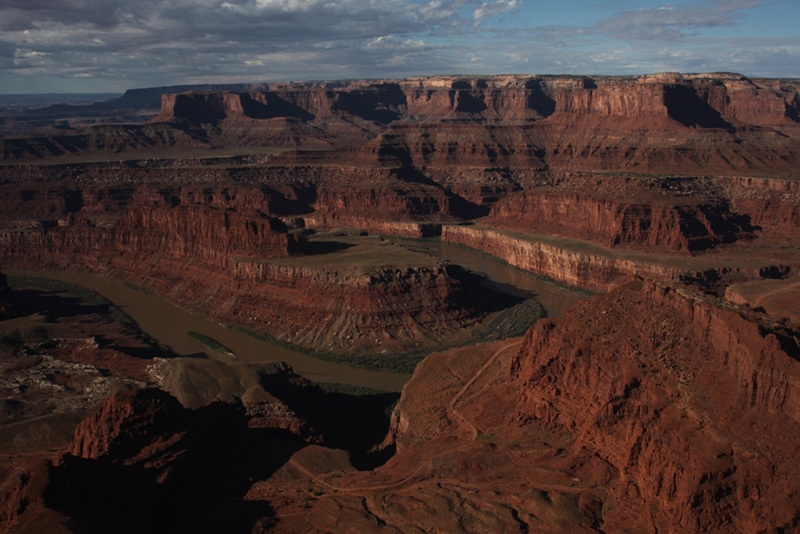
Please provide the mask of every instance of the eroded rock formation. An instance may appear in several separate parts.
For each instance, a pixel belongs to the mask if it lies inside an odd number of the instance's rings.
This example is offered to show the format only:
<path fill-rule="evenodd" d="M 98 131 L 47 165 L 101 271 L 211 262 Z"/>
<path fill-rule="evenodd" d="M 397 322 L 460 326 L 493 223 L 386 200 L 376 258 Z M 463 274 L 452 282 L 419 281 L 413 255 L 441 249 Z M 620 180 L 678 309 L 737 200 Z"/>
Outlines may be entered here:
<path fill-rule="evenodd" d="M 56 193 L 32 194 L 31 203 L 44 202 L 51 220 L 18 220 L 0 236 L 2 255 L 8 263 L 37 268 L 87 269 L 146 287 L 180 305 L 226 323 L 244 326 L 302 346 L 324 351 L 410 350 L 420 343 L 433 345 L 466 339 L 461 329 L 474 325 L 486 314 L 470 304 L 461 270 L 431 261 L 428 266 L 379 265 L 375 267 L 306 265 L 301 261 L 277 261 L 302 252 L 302 244 L 281 220 L 260 210 L 271 210 L 274 197 L 280 202 L 286 197 L 254 187 L 159 188 L 141 187 L 110 192 L 104 188 L 77 188 Z M 11 216 L 31 216 L 17 195 L 8 195 Z"/>
<path fill-rule="evenodd" d="M 151 377 L 182 400 L 155 390 L 122 393 L 79 426 L 68 454 L 13 467 L 3 483 L 2 521 L 18 529 L 43 524 L 104 531 L 121 518 L 134 529 L 225 528 L 285 531 L 392 528 L 402 531 L 737 531 L 796 530 L 800 524 L 796 457 L 800 426 L 800 402 L 794 273 L 800 268 L 800 191 L 795 180 L 800 157 L 800 99 L 796 80 L 753 80 L 734 74 L 691 75 L 669 74 L 628 78 L 561 76 L 439 77 L 398 81 L 279 85 L 238 91 L 199 91 L 163 95 L 161 113 L 148 124 L 42 131 L 37 137 L 4 140 L 0 190 L 0 261 L 5 265 L 89 270 L 141 286 L 205 316 L 325 352 L 374 353 L 465 342 L 486 313 L 472 298 L 462 269 L 430 259 L 409 266 L 381 260 L 398 252 L 396 245 L 378 236 L 356 263 L 341 259 L 353 242 L 312 241 L 313 231 L 348 226 L 396 236 L 431 237 L 479 249 L 513 265 L 573 285 L 609 293 L 579 304 L 558 319 L 541 321 L 522 339 L 458 349 L 426 358 L 407 387 L 385 444 L 398 452 L 385 466 L 357 474 L 343 454 L 303 443 L 336 433 L 329 399 L 280 371 L 215 361 L 162 360 L 150 367 Z M 79 162 L 113 151 L 112 163 Z"/>
<path fill-rule="evenodd" d="M 103 135 L 111 135 L 107 149 L 118 150 L 125 142 L 193 146 L 328 148 L 216 159 L 134 159 L 117 163 L 4 167 L 0 199 L 4 212 L 3 255 L 11 263 L 90 268 L 154 289 L 185 307 L 320 350 L 343 349 L 351 340 L 364 339 L 364 348 L 386 342 L 404 347 L 445 338 L 452 327 L 432 327 L 431 318 L 441 313 L 457 328 L 472 320 L 448 304 L 458 300 L 457 281 L 446 291 L 441 283 L 455 274 L 442 267 L 412 275 L 394 265 L 367 283 L 358 269 L 332 272 L 277 265 L 272 259 L 302 251 L 302 245 L 287 225 L 321 229 L 352 225 L 376 233 L 416 237 L 436 236 L 491 253 L 525 269 L 583 287 L 602 291 L 636 275 L 670 279 L 719 280 L 733 272 L 742 279 L 761 277 L 763 272 L 789 273 L 800 264 L 797 251 L 786 252 L 779 240 L 800 237 L 800 201 L 792 175 L 800 160 L 797 83 L 789 80 L 751 80 L 739 75 L 664 75 L 635 78 L 531 76 L 422 78 L 401 81 L 279 85 L 257 91 L 190 92 L 163 96 L 162 113 L 143 128 L 164 133 L 155 136 L 107 126 L 79 134 L 93 136 L 94 149 L 74 147 L 73 155 L 101 148 Z M 409 289 L 409 279 L 418 279 L 430 297 L 398 303 L 399 319 L 384 314 L 389 296 Z M 439 225 L 477 219 L 490 234 Z M 554 236 L 550 241 L 519 236 L 501 237 L 502 232 Z M 715 252 L 731 244 L 738 247 L 727 262 Z M 672 255 L 705 257 L 680 267 Z M 296 323 L 300 316 L 317 320 L 319 328 Z M 142 254 L 154 258 L 147 266 L 132 264 Z M 258 282 L 247 297 L 238 293 L 250 282 Z M 349 291 L 364 313 L 347 303 Z M 393 287 L 380 296 L 374 291 L 382 284 Z M 409 317 L 419 317 L 422 327 L 412 327 Z M 310 286 L 303 292 L 292 278 Z"/>
<path fill-rule="evenodd" d="M 753 531 L 772 528 L 795 528 L 800 520 L 794 494 L 786 488 L 797 486 L 793 461 L 800 425 L 798 379 L 798 347 L 791 331 L 779 326 L 759 324 L 765 319 L 678 289 L 647 284 L 640 289 L 628 288 L 578 307 L 560 322 L 543 321 L 528 333 L 526 344 L 511 366 L 520 396 L 514 416 L 523 429 L 528 423 L 568 431 L 576 438 L 570 452 L 580 458 L 593 453 L 609 464 L 615 474 L 608 487 L 619 504 L 628 496 L 640 499 L 653 516 L 638 518 L 653 527 L 673 532 L 723 530 Z M 623 528 L 624 514 L 614 519 L 609 505 L 608 529 Z"/>
<path fill-rule="evenodd" d="M 90 514 L 86 504 L 104 479 L 114 473 L 120 485 L 102 501 L 117 514 L 133 494 L 141 506 L 137 520 L 171 525 L 200 502 L 207 506 L 197 517 L 239 510 L 242 529 L 267 528 L 275 532 L 294 532 L 308 528 L 340 530 L 344 517 L 352 528 L 362 530 L 375 525 L 405 531 L 444 529 L 477 532 L 493 529 L 562 532 L 634 531 L 709 532 L 791 530 L 798 526 L 796 444 L 800 434 L 799 351 L 791 330 L 767 316 L 676 286 L 636 282 L 577 304 L 557 320 L 543 320 L 520 339 L 432 355 L 420 365 L 395 411 L 389 440 L 398 451 L 388 463 L 372 471 L 356 472 L 317 446 L 275 457 L 263 454 L 277 443 L 245 429 L 241 407 L 216 403 L 192 413 L 161 392 L 147 391 L 116 396 L 77 429 L 71 450 L 48 467 L 46 510 L 71 516 L 73 524 L 101 528 L 118 518 L 110 514 Z M 188 508 L 172 507 L 159 516 L 147 494 L 137 493 L 155 480 L 163 490 L 180 488 L 196 498 Z M 217 482 L 209 495 L 184 486 L 191 471 Z M 260 462 L 242 468 L 253 439 L 261 440 Z M 242 453 L 233 466 L 219 472 L 214 465 Z M 44 513 L 41 501 L 27 515 L 9 517 L 26 520 Z M 33 491 L 27 481 L 13 495 Z"/>
<path fill-rule="evenodd" d="M 334 509 L 347 514 L 350 524 L 363 528 L 376 521 L 401 531 L 427 530 L 581 532 L 655 531 L 672 532 L 724 532 L 798 528 L 796 446 L 800 425 L 798 418 L 798 348 L 791 330 L 770 318 L 679 287 L 637 282 L 580 303 L 556 320 L 544 320 L 529 331 L 524 340 L 468 349 L 481 355 L 476 357 L 462 349 L 429 357 L 421 364 L 396 408 L 390 440 L 398 449 L 391 461 L 373 472 L 315 479 L 331 491 L 319 496 L 307 514 L 293 514 L 299 502 L 280 501 L 276 530 L 289 532 L 313 525 L 333 528 Z M 250 494 L 279 497 L 279 491 L 264 484 Z"/>

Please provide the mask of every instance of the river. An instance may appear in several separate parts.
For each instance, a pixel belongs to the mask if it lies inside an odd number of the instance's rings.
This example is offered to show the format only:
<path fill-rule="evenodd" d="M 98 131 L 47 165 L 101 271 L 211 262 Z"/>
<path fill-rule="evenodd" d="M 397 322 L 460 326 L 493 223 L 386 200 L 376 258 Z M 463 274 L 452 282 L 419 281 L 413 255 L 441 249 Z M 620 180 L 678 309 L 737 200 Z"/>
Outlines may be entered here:
<path fill-rule="evenodd" d="M 143 331 L 179 355 L 194 355 L 204 351 L 201 343 L 188 335 L 189 331 L 199 332 L 218 341 L 233 351 L 240 360 L 248 362 L 284 361 L 290 364 L 296 372 L 315 382 L 349 384 L 389 391 L 400 391 L 411 375 L 365 370 L 322 360 L 267 342 L 228 328 L 177 307 L 159 297 L 142 292 L 101 276 L 83 273 L 42 270 L 8 270 L 3 271 L 8 275 L 35 276 L 56 279 L 82 286 L 102 295 L 136 321 Z M 519 296 L 536 298 L 544 307 L 550 316 L 558 316 L 568 305 L 582 297 L 578 293 L 537 278 L 477 252 L 450 244 L 433 242 L 422 244 L 431 254 L 487 275 L 489 285 L 498 290 Z"/>

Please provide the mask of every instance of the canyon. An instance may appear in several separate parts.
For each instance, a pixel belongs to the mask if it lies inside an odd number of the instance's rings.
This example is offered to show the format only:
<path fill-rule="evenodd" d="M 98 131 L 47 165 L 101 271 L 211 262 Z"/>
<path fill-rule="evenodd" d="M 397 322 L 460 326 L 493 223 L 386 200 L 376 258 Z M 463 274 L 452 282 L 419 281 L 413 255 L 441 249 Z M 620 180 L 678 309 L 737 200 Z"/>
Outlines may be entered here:
<path fill-rule="evenodd" d="M 798 427 L 798 310 L 795 298 L 800 256 L 800 80 L 754 79 L 732 73 L 638 76 L 452 76 L 197 88 L 129 94 L 97 110 L 160 99 L 161 109 L 126 124 L 62 123 L 0 138 L 0 269 L 75 270 L 119 281 L 216 322 L 317 356 L 378 370 L 414 371 L 390 417 L 371 412 L 369 429 L 323 408 L 332 398 L 363 411 L 369 399 L 326 393 L 283 364 L 241 362 L 234 353 L 190 358 L 142 349 L 139 364 L 118 369 L 125 388 L 108 389 L 73 412 L 55 446 L 4 452 L 3 522 L 11 532 L 92 530 L 120 524 L 151 531 L 228 524 L 234 531 L 356 531 L 664 532 L 796 531 L 800 526 L 795 458 Z M 498 293 L 477 272 L 431 255 L 429 244 L 471 248 L 582 295 L 558 317 L 546 318 L 533 293 Z M 13 276 L 0 294 L 0 325 L 24 318 Z M 125 483 L 104 497 L 98 489 L 114 478 Z M 43 358 L 40 346 L 23 341 L 23 352 Z M 173 490 L 187 495 L 158 505 Z M 229 457 L 236 467 L 227 473 L 220 467 Z M 123 502 L 126 495 L 138 495 L 132 509 Z M 30 403 L 19 389 L 13 402 Z M 216 489 L 203 494 L 197 480 Z"/>

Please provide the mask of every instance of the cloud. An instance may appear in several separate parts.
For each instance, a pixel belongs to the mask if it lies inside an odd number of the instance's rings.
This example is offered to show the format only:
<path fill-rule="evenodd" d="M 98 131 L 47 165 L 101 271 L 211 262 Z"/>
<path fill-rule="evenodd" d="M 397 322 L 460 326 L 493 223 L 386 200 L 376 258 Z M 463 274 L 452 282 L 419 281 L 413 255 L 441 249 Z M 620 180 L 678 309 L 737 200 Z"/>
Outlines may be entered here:
<path fill-rule="evenodd" d="M 695 32 L 700 28 L 710 28 L 724 26 L 732 26 L 744 16 L 742 10 L 755 8 L 760 4 L 760 0 L 721 0 L 710 5 L 694 4 L 663 5 L 654 9 L 641 9 L 621 12 L 610 18 L 603 20 L 590 29 L 590 33 L 612 35 L 620 39 L 647 40 L 660 40 L 684 37 Z"/>
<path fill-rule="evenodd" d="M 521 2 L 517 0 L 497 0 L 494 2 L 484 2 L 477 8 L 473 12 L 473 19 L 477 22 L 479 22 L 486 18 L 503 14 L 512 11 L 520 6 Z"/>
<path fill-rule="evenodd" d="M 677 3 L 639 9 L 621 9 L 619 0 L 599 10 L 606 15 L 582 25 L 572 24 L 526 27 L 524 15 L 532 0 L 478 0 L 61 0 L 0 0 L 0 92 L 101 91 L 170 84 L 372 77 L 395 77 L 442 73 L 544 72 L 555 73 L 627 73 L 690 69 L 766 71 L 797 77 L 799 38 L 754 41 L 708 38 L 707 29 L 739 26 L 750 9 L 762 9 L 760 0 L 699 0 L 695 3 Z M 769 54 L 795 63 L 777 64 Z M 502 17 L 512 12 L 521 16 Z"/>
<path fill-rule="evenodd" d="M 408 65 L 425 50 L 432 51 L 439 47 L 425 44 L 425 36 L 456 34 L 473 23 L 469 15 L 478 9 L 497 14 L 512 8 L 520 0 L 503 0 L 491 4 L 469 0 L 173 0 L 60 0 L 4 0 L 0 5 L 0 22 L 5 28 L 3 39 L 24 57 L 31 74 L 49 73 L 53 79 L 74 78 L 74 72 L 94 72 L 98 81 L 116 85 L 179 83 L 183 77 L 217 73 L 219 80 L 245 75 L 253 79 L 274 79 L 284 75 L 297 79 L 330 75 L 363 76 L 369 68 L 387 73 L 388 66 Z M 384 47 L 367 46 L 386 36 L 393 36 Z M 0 92 L 9 84 L 6 73 L 0 73 Z M 375 54 L 379 52 L 385 55 L 380 62 Z"/>
<path fill-rule="evenodd" d="M 14 58 L 16 54 L 16 46 L 11 43 L 0 41 L 0 58 Z"/>
<path fill-rule="evenodd" d="M 694 36 L 702 29 L 736 26 L 744 17 L 746 10 L 755 9 L 761 5 L 761 0 L 717 0 L 713 2 L 700 2 L 693 4 L 663 4 L 656 8 L 646 8 L 618 11 L 590 26 L 579 27 L 571 26 L 548 26 L 533 28 L 528 31 L 541 39 L 556 41 L 578 37 L 602 37 L 625 41 L 662 41 L 679 39 Z"/>

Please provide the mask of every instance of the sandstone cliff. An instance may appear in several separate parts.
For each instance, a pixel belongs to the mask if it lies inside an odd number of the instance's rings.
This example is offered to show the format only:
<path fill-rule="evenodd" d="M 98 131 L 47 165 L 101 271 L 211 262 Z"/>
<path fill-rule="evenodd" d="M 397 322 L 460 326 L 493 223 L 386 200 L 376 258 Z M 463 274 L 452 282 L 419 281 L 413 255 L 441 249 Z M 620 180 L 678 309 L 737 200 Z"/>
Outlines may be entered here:
<path fill-rule="evenodd" d="M 334 148 L 264 155 L 255 169 L 248 162 L 232 160 L 230 169 L 208 162 L 196 176 L 188 169 L 149 168 L 154 163 L 139 159 L 114 170 L 114 180 L 195 181 L 262 183 L 265 201 L 249 206 L 274 215 L 305 215 L 317 209 L 317 225 L 353 224 L 359 221 L 441 221 L 476 218 L 491 213 L 491 224 L 523 231 L 553 233 L 590 240 L 602 245 L 668 249 L 672 252 L 697 252 L 752 236 L 754 231 L 798 234 L 797 195 L 767 191 L 755 182 L 764 178 L 792 180 L 800 157 L 799 95 L 796 81 L 751 79 L 735 74 L 685 75 L 670 73 L 643 77 L 525 76 L 415 78 L 401 81 L 277 85 L 267 91 L 225 92 L 194 92 L 164 95 L 162 114 L 148 126 L 152 133 L 105 127 L 88 134 L 96 151 L 108 137 L 110 150 L 122 150 L 125 145 L 177 145 L 190 138 L 189 146 Z M 68 197 L 52 199 L 49 213 L 69 211 Z M 61 141 L 53 142 L 60 152 L 81 151 L 76 140 L 71 149 Z M 5 168 L 4 172 L 14 183 L 26 170 Z M 61 176 L 86 181 L 81 172 L 72 168 Z M 20 219 L 25 218 L 22 206 L 32 203 L 17 201 Z M 13 194 L 40 195 L 23 188 Z"/>
<path fill-rule="evenodd" d="M 561 235 L 598 242 L 608 247 L 631 245 L 676 253 L 684 253 L 712 248 L 716 245 L 752 236 L 752 228 L 746 218 L 732 212 L 724 200 L 715 200 L 705 203 L 698 203 L 697 199 L 683 199 L 681 204 L 666 204 L 664 199 L 643 199 L 639 201 L 616 197 L 598 198 L 590 193 L 574 193 L 543 188 L 509 195 L 494 205 L 487 221 L 494 225 L 541 234 Z"/>
<path fill-rule="evenodd" d="M 417 369 L 394 413 L 390 442 L 397 446 L 395 457 L 377 470 L 360 473 L 297 474 L 300 467 L 313 465 L 300 455 L 280 476 L 295 476 L 292 483 L 320 489 L 311 500 L 286 496 L 277 477 L 253 486 L 250 497 L 269 500 L 279 510 L 275 532 L 292 532 L 312 528 L 335 531 L 343 514 L 355 530 L 368 530 L 376 524 L 401 531 L 658 532 L 754 532 L 798 528 L 796 445 L 800 430 L 800 370 L 792 331 L 766 317 L 678 287 L 638 282 L 580 303 L 557 319 L 540 321 L 523 339 L 453 350 L 429 356 Z"/>
<path fill-rule="evenodd" d="M 746 279 L 756 279 L 776 273 L 784 273 L 793 268 L 781 262 L 794 261 L 790 265 L 797 269 L 796 258 L 779 258 L 771 257 L 740 259 L 735 266 L 729 261 L 701 258 L 686 258 L 613 251 L 584 241 L 565 239 L 543 235 L 530 235 L 481 227 L 446 225 L 442 227 L 442 240 L 448 242 L 477 249 L 500 259 L 516 267 L 571 285 L 595 291 L 607 291 L 637 277 L 655 280 L 696 282 L 707 285 L 727 277 L 740 277 Z"/>
<path fill-rule="evenodd" d="M 596 454 L 613 467 L 615 475 L 608 490 L 623 512 L 626 495 L 641 500 L 653 515 L 641 518 L 659 530 L 673 532 L 696 531 L 752 531 L 782 527 L 794 528 L 798 522 L 796 494 L 787 488 L 797 485 L 793 456 L 800 425 L 800 396 L 797 357 L 798 349 L 790 331 L 778 327 L 759 324 L 759 317 L 747 316 L 707 298 L 658 285 L 645 285 L 642 289 L 629 288 L 579 306 L 557 322 L 544 321 L 531 330 L 511 369 L 519 400 L 514 417 L 519 425 L 540 424 L 568 431 L 576 438 L 570 454 Z M 624 513 L 616 517 L 608 501 L 606 529 L 616 530 L 625 522 Z"/>
<path fill-rule="evenodd" d="M 179 305 L 226 324 L 237 325 L 306 347 L 327 352 L 409 351 L 419 346 L 462 342 L 470 336 L 462 330 L 476 326 L 486 314 L 471 301 L 462 271 L 430 260 L 426 266 L 405 267 L 389 263 L 366 269 L 358 266 L 304 266 L 302 258 L 282 262 L 277 260 L 302 253 L 303 244 L 280 220 L 259 210 L 275 208 L 273 200 L 286 201 L 284 196 L 261 187 L 149 187 L 124 190 L 109 201 L 108 189 L 83 187 L 46 195 L 33 194 L 31 203 L 50 202 L 50 196 L 63 201 L 45 215 L 59 218 L 28 221 L 0 232 L 3 262 L 19 266 L 89 270 L 145 287 Z M 11 194 L 9 211 L 14 212 L 18 198 Z M 421 231 L 419 226 L 409 224 L 408 232 Z M 388 224 L 383 229 L 390 231 L 401 226 Z M 68 205 L 63 202 L 64 197 L 78 200 Z M 32 215 L 25 210 L 16 215 Z"/>

